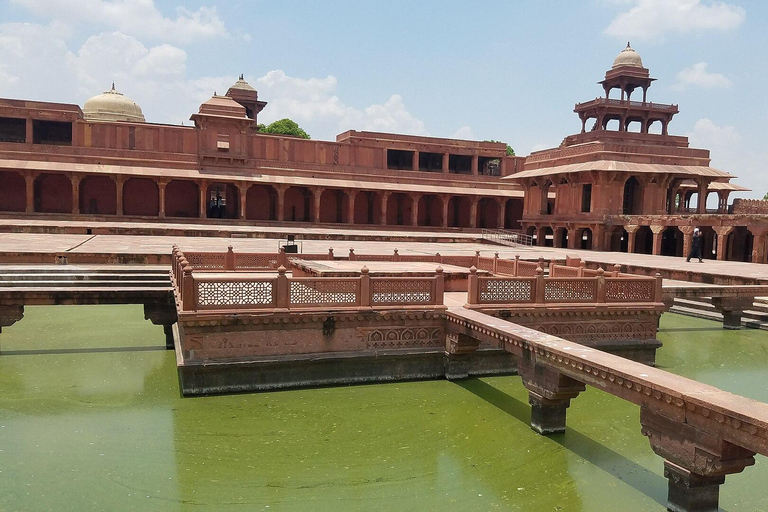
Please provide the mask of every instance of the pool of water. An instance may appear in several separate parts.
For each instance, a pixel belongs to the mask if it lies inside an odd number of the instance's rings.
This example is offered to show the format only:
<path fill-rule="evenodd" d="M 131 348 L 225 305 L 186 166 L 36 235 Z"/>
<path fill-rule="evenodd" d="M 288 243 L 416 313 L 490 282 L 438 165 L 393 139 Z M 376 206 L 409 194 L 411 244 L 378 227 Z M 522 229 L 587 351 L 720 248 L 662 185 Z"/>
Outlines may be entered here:
<path fill-rule="evenodd" d="M 124 306 L 71 307 L 26 307 L 25 318 L 0 334 L 0 510 L 258 510 L 283 511 L 354 510 L 518 510 L 522 511 L 665 510 L 666 488 L 662 464 L 640 432 L 638 407 L 591 388 L 571 402 L 566 434 L 549 437 L 538 436 L 529 427 L 530 410 L 526 393 L 518 377 L 380 384 L 213 397 L 180 398 L 173 353 L 165 351 L 162 328 L 143 320 L 142 307 Z M 717 323 L 665 313 L 658 338 L 665 344 L 658 355 L 659 367 L 768 403 L 768 333 L 753 330 L 725 331 Z M 768 463 L 759 455 L 756 466 L 729 477 L 721 488 L 721 508 L 728 510 L 768 510 L 764 486 L 768 479 Z"/>

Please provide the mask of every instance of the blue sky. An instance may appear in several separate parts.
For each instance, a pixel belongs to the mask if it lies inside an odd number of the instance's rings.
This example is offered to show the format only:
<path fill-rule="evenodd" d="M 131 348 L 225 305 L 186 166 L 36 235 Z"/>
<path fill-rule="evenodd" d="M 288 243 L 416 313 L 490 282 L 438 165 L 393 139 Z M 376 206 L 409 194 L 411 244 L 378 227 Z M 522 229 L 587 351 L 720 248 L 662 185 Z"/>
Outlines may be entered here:
<path fill-rule="evenodd" d="M 562 138 L 581 129 L 573 105 L 602 94 L 598 82 L 629 39 L 657 81 L 649 91 L 649 101 L 680 104 L 680 112 L 669 127 L 672 134 L 690 136 L 691 145 L 712 150 L 712 165 L 740 176 L 736 182 L 755 189 L 745 197 L 762 197 L 768 190 L 767 72 L 768 6 L 760 1 L 653 0 L 382 2 L 303 1 L 299 2 L 255 1 L 51 0 L 11 0 L 0 3 L 0 96 L 77 103 L 108 88 L 114 79 L 118 89 L 141 105 L 149 122 L 184 123 L 215 90 L 222 94 L 241 72 L 269 104 L 260 116 L 263 122 L 291 116 L 316 139 L 332 139 L 347 128 L 506 141 L 521 155 L 559 144 Z"/>

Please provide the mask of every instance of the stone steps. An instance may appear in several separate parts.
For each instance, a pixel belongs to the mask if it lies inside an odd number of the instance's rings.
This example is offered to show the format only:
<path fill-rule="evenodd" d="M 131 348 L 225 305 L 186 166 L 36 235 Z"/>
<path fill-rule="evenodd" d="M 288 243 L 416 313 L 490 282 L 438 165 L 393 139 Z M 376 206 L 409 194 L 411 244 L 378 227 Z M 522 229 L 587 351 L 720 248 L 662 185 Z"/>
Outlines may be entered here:
<path fill-rule="evenodd" d="M 40 288 L 70 288 L 74 287 L 81 288 L 85 287 L 92 288 L 105 288 L 120 289 L 128 287 L 141 288 L 169 287 L 169 280 L 147 279 L 143 280 L 137 279 L 120 279 L 108 280 L 96 279 L 92 278 L 88 278 L 75 280 L 47 279 L 25 280 L 0 280 L 0 289 L 5 288 L 31 287 Z"/>
<path fill-rule="evenodd" d="M 104 273 L 93 274 L 87 273 L 0 273 L 0 286 L 10 283 L 17 282 L 73 282 L 96 281 L 119 283 L 120 282 L 129 281 L 133 282 L 137 281 L 148 282 L 167 282 L 169 278 L 167 272 L 154 274 L 148 273 L 143 274 L 135 273 L 128 274 L 116 273 L 112 274 Z"/>

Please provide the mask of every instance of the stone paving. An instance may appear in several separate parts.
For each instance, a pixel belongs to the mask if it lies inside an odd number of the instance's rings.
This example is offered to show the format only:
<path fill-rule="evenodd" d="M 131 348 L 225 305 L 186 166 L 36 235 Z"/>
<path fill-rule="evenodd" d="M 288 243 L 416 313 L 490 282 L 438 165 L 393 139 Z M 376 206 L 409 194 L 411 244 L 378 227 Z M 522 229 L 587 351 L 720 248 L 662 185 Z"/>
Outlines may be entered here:
<path fill-rule="evenodd" d="M 320 240 L 301 240 L 302 230 L 296 230 L 297 239 L 302 245 L 302 253 L 325 253 L 332 247 L 337 255 L 346 255 L 351 247 L 357 255 L 391 253 L 397 248 L 401 254 L 434 254 L 438 252 L 443 255 L 472 254 L 478 249 L 483 256 L 492 256 L 497 251 L 502 258 L 513 258 L 517 253 L 523 258 L 532 259 L 541 256 L 548 260 L 552 258 L 564 259 L 566 255 L 577 256 L 586 260 L 612 264 L 616 263 L 674 270 L 706 272 L 726 276 L 741 276 L 768 280 L 768 265 L 740 262 L 707 260 L 703 263 L 686 263 L 685 258 L 543 247 L 507 247 L 478 243 L 356 241 Z M 230 244 L 236 252 L 275 252 L 284 241 L 273 238 L 238 238 L 204 237 L 117 235 L 78 235 L 56 234 L 0 233 L 0 252 L 61 252 L 163 254 L 170 253 L 172 244 L 176 244 L 188 251 L 225 251 Z M 396 231 L 398 237 L 411 232 Z"/>

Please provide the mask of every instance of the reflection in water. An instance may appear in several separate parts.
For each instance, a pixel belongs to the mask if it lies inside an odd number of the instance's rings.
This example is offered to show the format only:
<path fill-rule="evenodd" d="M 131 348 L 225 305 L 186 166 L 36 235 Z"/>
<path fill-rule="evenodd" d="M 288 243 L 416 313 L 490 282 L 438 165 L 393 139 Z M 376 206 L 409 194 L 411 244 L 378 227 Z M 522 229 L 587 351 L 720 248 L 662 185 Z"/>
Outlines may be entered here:
<path fill-rule="evenodd" d="M 141 349 L 164 346 L 163 329 L 143 320 L 141 307 L 27 307 L 26 318 L 0 334 L 0 509 L 17 510 L 271 510 L 584 510 L 613 509 L 662 510 L 667 490 L 661 462 L 640 432 L 638 407 L 591 388 L 572 401 L 566 434 L 548 438 L 537 435 L 529 427 L 530 410 L 526 392 L 517 377 L 383 384 L 183 399 L 179 397 L 173 352 Z M 660 363 L 671 371 L 768 402 L 768 338 L 760 331 L 724 331 L 708 321 L 665 315 L 662 321 Z M 734 510 L 768 510 L 761 493 L 754 492 L 768 477 L 768 464 L 759 458 L 757 466 L 729 477 L 721 492 L 721 507 Z"/>

